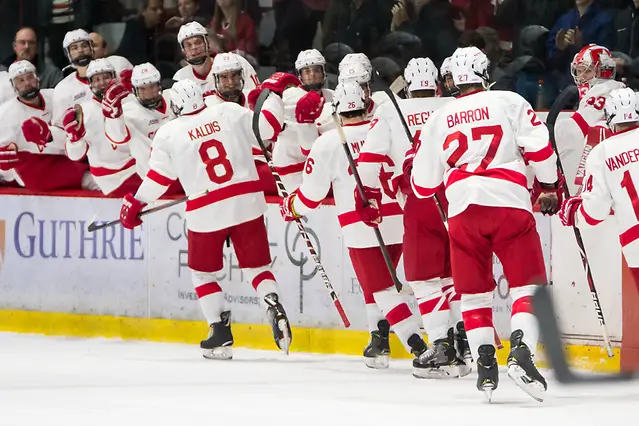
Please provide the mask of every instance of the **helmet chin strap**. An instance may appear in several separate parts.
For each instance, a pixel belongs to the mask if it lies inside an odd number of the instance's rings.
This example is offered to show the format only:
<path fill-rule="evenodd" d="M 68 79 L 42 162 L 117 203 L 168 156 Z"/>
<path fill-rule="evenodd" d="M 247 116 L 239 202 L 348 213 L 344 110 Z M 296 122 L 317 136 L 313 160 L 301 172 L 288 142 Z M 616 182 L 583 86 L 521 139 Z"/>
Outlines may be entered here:
<path fill-rule="evenodd" d="M 203 55 L 198 57 L 190 59 L 185 59 L 188 64 L 197 66 L 201 65 L 206 61 L 207 55 Z"/>
<path fill-rule="evenodd" d="M 20 93 L 19 92 L 19 97 L 25 100 L 32 100 L 39 96 L 40 91 L 39 88 L 34 88 L 27 91 Z"/>

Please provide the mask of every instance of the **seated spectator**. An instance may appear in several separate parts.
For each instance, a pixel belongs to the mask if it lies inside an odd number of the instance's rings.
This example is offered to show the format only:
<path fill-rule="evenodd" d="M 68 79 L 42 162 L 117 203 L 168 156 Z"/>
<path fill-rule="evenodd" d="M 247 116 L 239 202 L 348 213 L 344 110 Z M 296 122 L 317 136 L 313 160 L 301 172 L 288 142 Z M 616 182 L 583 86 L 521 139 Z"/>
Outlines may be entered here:
<path fill-rule="evenodd" d="M 549 65 L 558 72 L 559 85 L 560 89 L 573 82 L 570 72 L 570 65 L 574 56 L 583 47 L 591 43 L 610 48 L 615 44 L 615 31 L 612 12 L 606 9 L 600 4 L 600 0 L 575 0 L 575 7 L 560 17 L 550 32 L 547 43 L 547 50 Z"/>
<path fill-rule="evenodd" d="M 257 58 L 258 50 L 258 40 L 256 30 L 253 21 L 247 14 L 242 11 L 238 0 L 217 0 L 211 25 L 222 42 L 225 51 L 232 51 L 239 50 Z"/>
<path fill-rule="evenodd" d="M 88 34 L 91 39 L 94 54 L 93 59 L 108 58 L 118 73 L 125 69 L 132 70 L 133 66 L 127 59 L 121 56 L 115 55 L 111 55 L 106 42 L 102 36 L 95 32 Z"/>
<path fill-rule="evenodd" d="M 205 26 L 210 20 L 210 15 L 208 18 L 201 13 L 200 5 L 198 0 L 178 0 L 178 16 L 171 17 L 165 24 L 165 28 L 168 30 L 177 32 L 184 23 L 192 21 L 196 21 Z"/>
<path fill-rule="evenodd" d="M 164 22 L 163 17 L 164 12 L 163 5 L 163 0 L 144 0 L 139 14 L 132 19 L 126 21 L 125 31 L 119 46 L 115 53 L 126 58 L 133 64 L 138 64 L 150 61 L 155 61 L 156 55 L 155 50 L 156 42 L 156 38 Z"/>
<path fill-rule="evenodd" d="M 66 135 L 62 129 L 49 125 L 52 117 L 53 89 L 40 89 L 36 69 L 29 61 L 21 60 L 12 64 L 9 69 L 10 77 L 17 96 L 4 103 L 0 108 L 0 113 L 3 119 L 0 123 L 0 149 L 13 146 L 17 155 L 12 166 L 15 179 L 20 186 L 36 191 L 48 191 L 60 189 L 96 189 L 86 164 L 74 162 L 66 157 L 64 148 Z"/>
<path fill-rule="evenodd" d="M 618 13 L 615 20 L 616 40 L 614 50 L 620 52 L 622 52 L 632 57 L 639 55 L 639 0 L 632 0 L 634 1 Z"/>

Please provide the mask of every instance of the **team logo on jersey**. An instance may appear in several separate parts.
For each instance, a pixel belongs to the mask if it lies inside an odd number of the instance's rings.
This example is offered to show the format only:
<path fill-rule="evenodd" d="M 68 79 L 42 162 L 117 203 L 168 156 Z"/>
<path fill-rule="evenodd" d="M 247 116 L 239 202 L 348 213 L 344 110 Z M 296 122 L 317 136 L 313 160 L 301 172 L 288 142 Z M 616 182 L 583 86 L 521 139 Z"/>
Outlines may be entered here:
<path fill-rule="evenodd" d="M 154 125 L 159 123 L 159 119 L 153 119 L 151 120 L 150 120 L 148 124 L 149 126 Z"/>
<path fill-rule="evenodd" d="M 83 93 L 76 94 L 73 99 L 73 101 L 77 101 L 77 100 L 82 98 L 86 96 L 86 93 L 83 92 Z"/>
<path fill-rule="evenodd" d="M 6 223 L 4 220 L 0 220 L 0 273 L 1 271 L 4 263 L 5 255 L 5 237 Z"/>
<path fill-rule="evenodd" d="M 308 253 L 305 242 L 302 237 L 295 223 L 290 221 L 285 228 L 285 233 L 284 244 L 286 253 L 288 258 L 291 263 L 299 268 L 300 303 L 299 308 L 300 313 L 303 313 L 303 294 L 304 282 L 312 279 L 318 272 L 317 266 L 313 262 Z M 315 232 L 305 224 L 305 230 L 313 245 L 317 252 L 319 258 L 321 259 L 321 248 L 320 241 Z M 308 222 L 308 218 L 304 217 L 300 220 L 304 222 Z"/>

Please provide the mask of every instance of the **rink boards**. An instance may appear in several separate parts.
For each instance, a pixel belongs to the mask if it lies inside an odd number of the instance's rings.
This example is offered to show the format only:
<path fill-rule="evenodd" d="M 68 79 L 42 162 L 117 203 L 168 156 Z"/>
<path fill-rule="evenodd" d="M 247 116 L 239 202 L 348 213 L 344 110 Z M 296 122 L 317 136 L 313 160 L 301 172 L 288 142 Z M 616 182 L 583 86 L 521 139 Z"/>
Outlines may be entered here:
<path fill-rule="evenodd" d="M 146 217 L 142 227 L 130 231 L 117 226 L 90 233 L 85 229 L 95 214 L 97 222 L 118 218 L 121 201 L 93 197 L 87 192 L 60 193 L 55 196 L 27 195 L 21 190 L 4 190 L 0 198 L 0 330 L 78 336 L 100 336 L 196 343 L 206 335 L 207 327 L 201 314 L 187 266 L 187 246 L 183 205 L 173 207 Z M 295 226 L 282 221 L 276 199 L 270 201 L 266 218 L 274 271 L 280 285 L 283 301 L 294 326 L 293 350 L 323 353 L 360 354 L 368 339 L 363 297 L 343 243 L 333 205 L 323 205 L 306 219 L 307 230 L 320 254 L 324 266 L 352 324 L 351 329 L 345 330 Z M 620 356 L 608 360 L 600 346 L 600 328 L 594 312 L 584 273 L 571 230 L 562 228 L 558 221 L 536 213 L 537 227 L 542 240 L 544 255 L 563 330 L 569 342 L 574 364 L 584 368 L 600 371 L 614 371 L 620 368 Z M 611 336 L 618 346 L 627 339 L 634 339 L 636 325 L 624 320 L 621 253 L 612 218 L 596 228 L 584 230 L 584 237 Z M 231 248 L 224 248 L 225 264 L 221 284 L 226 293 L 226 301 L 233 314 L 235 341 L 242 346 L 264 349 L 274 349 L 270 327 L 266 325 L 263 304 L 243 277 Z M 511 304 L 507 282 L 496 258 L 493 268 L 498 286 L 495 292 L 494 320 L 499 334 L 506 341 Z M 409 356 L 394 340 L 394 356 Z M 404 280 L 401 266 L 398 275 Z"/>

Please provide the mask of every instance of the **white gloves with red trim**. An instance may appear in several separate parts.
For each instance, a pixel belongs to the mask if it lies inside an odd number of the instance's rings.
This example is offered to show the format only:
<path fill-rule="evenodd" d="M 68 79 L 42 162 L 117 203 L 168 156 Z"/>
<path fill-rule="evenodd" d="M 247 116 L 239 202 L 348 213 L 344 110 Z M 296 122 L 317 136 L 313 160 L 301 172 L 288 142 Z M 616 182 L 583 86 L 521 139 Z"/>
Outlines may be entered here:
<path fill-rule="evenodd" d="M 282 218 L 283 216 L 284 221 L 288 222 L 296 220 L 302 217 L 296 213 L 293 206 L 297 193 L 293 192 L 286 197 L 281 200 L 280 205 L 280 211 Z"/>
<path fill-rule="evenodd" d="M 576 215 L 584 200 L 579 196 L 574 196 L 569 198 L 564 201 L 559 212 L 559 217 L 563 226 L 574 226 L 576 223 Z"/>

